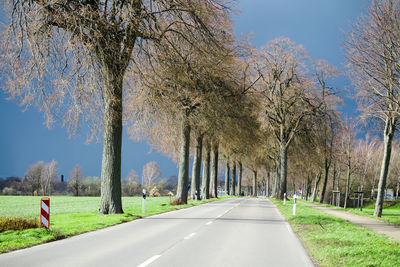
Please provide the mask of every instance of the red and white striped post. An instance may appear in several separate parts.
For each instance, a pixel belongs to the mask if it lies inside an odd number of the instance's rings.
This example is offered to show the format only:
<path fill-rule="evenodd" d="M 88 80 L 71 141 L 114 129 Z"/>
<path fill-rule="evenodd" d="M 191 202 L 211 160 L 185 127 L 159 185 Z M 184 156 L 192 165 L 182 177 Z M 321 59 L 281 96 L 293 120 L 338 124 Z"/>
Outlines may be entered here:
<path fill-rule="evenodd" d="M 40 221 L 41 227 L 46 227 L 44 228 L 49 229 L 50 225 L 50 198 L 46 197 L 42 197 L 40 203 L 41 201 L 41 214 Z"/>

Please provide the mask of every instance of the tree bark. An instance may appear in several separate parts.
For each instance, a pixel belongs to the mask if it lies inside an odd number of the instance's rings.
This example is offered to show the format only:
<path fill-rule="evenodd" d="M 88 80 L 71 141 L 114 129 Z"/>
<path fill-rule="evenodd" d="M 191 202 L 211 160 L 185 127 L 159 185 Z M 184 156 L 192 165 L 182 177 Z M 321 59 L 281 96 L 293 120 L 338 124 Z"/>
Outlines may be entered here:
<path fill-rule="evenodd" d="M 175 204 L 187 204 L 188 186 L 189 161 L 190 132 L 191 128 L 187 120 L 186 114 L 182 121 L 181 130 L 181 144 L 180 151 L 179 170 L 178 179 L 177 192 L 175 200 Z"/>
<path fill-rule="evenodd" d="M 315 202 L 318 192 L 319 183 L 321 179 L 321 175 L 322 176 L 320 172 L 319 172 L 316 177 L 315 187 L 314 187 L 312 195 L 312 202 Z"/>
<path fill-rule="evenodd" d="M 330 163 L 328 159 L 326 157 L 325 160 L 325 169 L 324 178 L 323 187 L 321 193 L 320 203 L 324 203 L 325 196 L 327 184 L 328 182 L 329 171 L 330 167 Z"/>
<path fill-rule="evenodd" d="M 232 171 L 231 184 L 230 191 L 231 189 L 231 195 L 235 195 L 236 183 L 236 163 L 237 162 L 233 161 Z"/>
<path fill-rule="evenodd" d="M 203 171 L 202 188 L 203 198 L 205 199 L 209 199 L 210 197 L 209 191 L 210 185 L 210 153 L 211 147 L 209 142 L 206 142 L 205 149 L 205 158 L 203 162 Z"/>
<path fill-rule="evenodd" d="M 211 175 L 210 192 L 210 196 L 213 197 L 218 197 L 218 144 L 214 144 L 212 147 L 211 167 Z"/>
<path fill-rule="evenodd" d="M 279 185 L 280 171 L 278 163 L 275 168 L 275 171 L 274 178 L 275 176 L 274 183 L 272 194 L 273 197 L 277 197 L 277 196 L 279 189 Z"/>
<path fill-rule="evenodd" d="M 202 145 L 203 135 L 201 134 L 197 136 L 196 141 L 195 148 L 195 152 L 192 170 L 191 185 L 191 198 L 194 199 L 200 200 L 200 178 L 201 170 L 202 150 Z"/>
<path fill-rule="evenodd" d="M 121 195 L 121 161 L 122 139 L 122 113 L 123 109 L 122 100 L 122 88 L 123 84 L 121 75 L 114 72 L 109 68 L 104 67 L 104 136 L 101 173 L 101 201 L 99 210 L 99 214 L 112 214 L 123 213 Z"/>
<path fill-rule="evenodd" d="M 238 182 L 238 195 L 242 195 L 242 177 L 243 167 L 241 162 L 239 162 L 239 167 Z"/>
<path fill-rule="evenodd" d="M 228 160 L 227 162 L 226 160 L 225 176 L 225 192 L 228 196 L 229 194 L 229 190 L 230 174 L 230 168 Z"/>
<path fill-rule="evenodd" d="M 278 195 L 279 199 L 283 199 L 285 194 L 287 190 L 287 145 L 283 143 L 280 146 L 280 184 L 279 193 Z"/>
<path fill-rule="evenodd" d="M 253 169 L 253 185 L 252 189 L 253 193 L 253 196 L 257 196 L 257 171 L 254 171 Z"/>
<path fill-rule="evenodd" d="M 374 212 L 374 216 L 381 217 L 382 213 L 384 198 L 384 194 L 389 168 L 390 159 L 391 155 L 392 141 L 395 130 L 395 122 L 392 122 L 390 118 L 387 118 L 386 120 L 384 136 L 384 152 L 382 160 L 381 170 L 380 177 L 378 185 L 378 193 Z"/>
<path fill-rule="evenodd" d="M 347 174 L 346 187 L 344 203 L 344 207 L 346 210 L 347 206 L 347 201 L 349 196 L 350 186 L 351 173 L 350 170 L 350 166 L 349 164 Z"/>

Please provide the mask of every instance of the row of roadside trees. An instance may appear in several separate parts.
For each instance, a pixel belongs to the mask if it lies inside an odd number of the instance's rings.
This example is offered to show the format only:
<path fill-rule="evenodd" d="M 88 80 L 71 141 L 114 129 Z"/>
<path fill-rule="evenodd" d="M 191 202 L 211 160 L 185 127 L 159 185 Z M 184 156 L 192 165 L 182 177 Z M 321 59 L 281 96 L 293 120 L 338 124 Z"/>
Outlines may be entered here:
<path fill-rule="evenodd" d="M 251 172 L 253 177 L 253 194 L 256 193 L 257 178 L 265 170 L 266 184 L 272 195 L 282 199 L 292 183 L 296 190 L 295 176 L 289 174 L 296 168 L 301 170 L 300 177 L 307 177 L 307 187 L 311 184 L 310 177 L 315 177 L 314 197 L 322 180 L 321 199 L 325 198 L 330 173 L 337 171 L 336 166 L 347 167 L 347 191 L 350 187 L 355 137 L 352 124 L 342 119 L 336 107 L 342 102 L 337 89 L 332 87 L 333 81 L 340 73 L 326 61 L 312 59 L 303 47 L 286 38 L 278 38 L 259 48 L 253 47 L 243 40 L 235 40 L 230 15 L 233 9 L 232 2 L 221 0 L 183 1 L 60 1 L 46 1 L 10 0 L 10 27 L 3 32 L 3 62 L 7 64 L 7 80 L 5 88 L 10 95 L 21 99 L 22 104 L 36 104 L 44 113 L 49 124 L 59 117 L 72 133 L 83 123 L 92 125 L 94 135 L 100 128 L 104 130 L 100 213 L 121 213 L 121 151 L 122 125 L 125 120 L 132 138 L 145 139 L 156 149 L 168 155 L 179 163 L 179 173 L 175 204 L 185 204 L 188 198 L 190 154 L 194 157 L 190 185 L 192 198 L 217 196 L 217 180 L 220 162 L 225 164 L 225 190 L 233 195 L 241 193 L 243 165 Z M 383 196 L 389 170 L 390 152 L 399 114 L 398 83 L 399 3 L 391 0 L 373 1 L 368 14 L 357 23 L 347 37 L 347 59 L 350 64 L 351 78 L 359 94 L 360 106 L 366 118 L 373 119 L 377 129 L 384 129 L 384 150 L 378 186 L 378 194 L 375 215 L 381 216 Z M 202 161 L 204 174 L 200 174 Z"/>

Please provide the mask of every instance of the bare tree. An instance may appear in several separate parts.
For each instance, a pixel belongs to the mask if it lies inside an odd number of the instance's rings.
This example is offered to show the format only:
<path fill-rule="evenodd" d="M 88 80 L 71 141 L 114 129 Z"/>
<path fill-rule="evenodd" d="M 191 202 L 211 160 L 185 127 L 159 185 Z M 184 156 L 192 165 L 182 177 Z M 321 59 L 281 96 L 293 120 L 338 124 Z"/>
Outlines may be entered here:
<path fill-rule="evenodd" d="M 151 188 L 155 182 L 157 178 L 158 178 L 161 176 L 161 172 L 158 165 L 155 161 L 152 161 L 143 166 L 142 175 L 142 183 L 143 187 L 147 189 L 148 192 L 150 192 Z"/>
<path fill-rule="evenodd" d="M 125 181 L 122 185 L 122 190 L 124 195 L 130 196 L 137 195 L 141 194 L 142 186 L 141 188 L 140 182 L 140 178 L 138 174 L 137 174 L 135 170 L 131 170 L 128 175 L 125 179 Z"/>
<path fill-rule="evenodd" d="M 340 133 L 339 138 L 339 143 L 342 153 L 342 164 L 347 167 L 346 183 L 346 187 L 344 204 L 344 208 L 346 208 L 348 199 L 350 194 L 352 182 L 352 175 L 355 171 L 357 166 L 357 158 L 355 155 L 355 148 L 354 146 L 356 138 L 356 123 L 351 119 L 346 119 Z"/>
<path fill-rule="evenodd" d="M 350 77 L 355 85 L 358 92 L 359 107 L 363 114 L 364 118 L 373 118 L 378 120 L 382 123 L 384 142 L 384 154 L 382 159 L 378 190 L 378 195 L 375 207 L 374 216 L 380 217 L 382 213 L 384 194 L 389 167 L 392 143 L 393 137 L 399 122 L 400 106 L 400 97 L 399 92 L 400 82 L 398 78 L 400 74 L 400 68 L 398 61 L 400 54 L 400 2 L 393 0 L 374 0 L 369 9 L 367 15 L 360 17 L 357 23 L 354 24 L 352 30 L 347 36 L 346 48 L 347 50 L 347 59 L 351 66 L 351 73 Z"/>
<path fill-rule="evenodd" d="M 51 161 L 51 162 L 45 165 L 42 171 L 41 178 L 41 183 L 42 191 L 44 195 L 48 195 L 50 196 L 52 191 L 52 187 L 57 180 L 58 176 L 57 167 L 58 163 L 54 160 Z"/>
<path fill-rule="evenodd" d="M 122 213 L 121 190 L 121 149 L 123 109 L 123 96 L 127 94 L 124 84 L 127 71 L 133 69 L 140 54 L 151 57 L 150 53 L 144 49 L 150 43 L 156 44 L 171 32 L 182 36 L 182 41 L 188 40 L 183 36 L 189 36 L 214 42 L 208 23 L 216 11 L 224 13 L 227 8 L 228 1 L 220 0 L 192 1 L 140 1 L 106 0 L 89 1 L 75 0 L 10 0 L 11 25 L 5 32 L 2 64 L 9 64 L 6 90 L 14 97 L 20 97 L 22 104 L 36 104 L 45 113 L 46 121 L 49 125 L 57 118 L 61 118 L 63 123 L 73 133 L 82 122 L 90 123 L 94 130 L 104 129 L 101 179 L 102 183 L 101 198 L 99 214 Z"/>
<path fill-rule="evenodd" d="M 263 125 L 270 129 L 279 145 L 280 186 L 278 197 L 282 199 L 287 189 L 287 167 L 288 149 L 294 138 L 298 133 L 300 126 L 315 109 L 312 93 L 313 86 L 312 82 L 307 75 L 307 66 L 305 65 L 306 53 L 302 46 L 295 44 L 287 38 L 279 38 L 269 42 L 260 50 L 255 60 L 256 68 L 261 77 L 262 77 L 257 89 L 261 99 L 263 113 L 261 118 Z"/>
<path fill-rule="evenodd" d="M 76 164 L 70 174 L 70 180 L 67 186 L 67 187 L 69 190 L 69 191 L 73 192 L 74 196 L 78 196 L 82 186 L 83 172 L 82 167 L 81 169 L 80 165 Z"/>
<path fill-rule="evenodd" d="M 40 161 L 36 163 L 29 166 L 28 170 L 26 172 L 24 180 L 24 183 L 26 187 L 26 191 L 29 191 L 32 195 L 36 195 L 39 194 L 40 189 L 41 189 L 42 175 L 45 165 L 43 161 Z"/>
<path fill-rule="evenodd" d="M 125 179 L 125 180 L 130 182 L 134 182 L 138 184 L 140 183 L 139 176 L 136 172 L 136 171 L 132 169 L 128 174 L 128 175 Z"/>

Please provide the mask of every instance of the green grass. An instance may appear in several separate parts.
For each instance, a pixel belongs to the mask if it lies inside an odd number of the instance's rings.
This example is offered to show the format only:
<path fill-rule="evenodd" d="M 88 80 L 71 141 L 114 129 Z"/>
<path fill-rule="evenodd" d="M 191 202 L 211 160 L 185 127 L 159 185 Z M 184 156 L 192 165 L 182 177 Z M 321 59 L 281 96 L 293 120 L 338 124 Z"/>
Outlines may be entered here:
<path fill-rule="evenodd" d="M 216 200 L 216 199 L 197 201 L 189 200 L 188 204 L 184 205 L 174 206 L 169 205 L 170 201 L 170 197 L 148 197 L 146 200 L 146 214 L 142 213 L 142 197 L 122 197 L 124 214 L 106 215 L 98 215 L 98 210 L 100 202 L 100 197 L 82 197 L 60 196 L 51 196 L 50 208 L 51 212 L 50 219 L 50 231 L 40 228 L 19 231 L 11 230 L 0 233 L 0 253 L 1 253 L 59 239 L 78 234 L 137 219 L 141 217 L 148 216 L 174 210 L 193 206 Z M 28 218 L 39 218 L 40 208 L 40 197 L 26 196 L 0 196 L 0 217 L 14 217 L 18 216 Z M 226 197 L 223 196 L 219 199 Z"/>
<path fill-rule="evenodd" d="M 356 214 L 364 215 L 392 223 L 395 224 L 400 225 L 400 203 L 399 201 L 394 205 L 390 205 L 384 204 L 382 212 L 382 217 L 378 218 L 380 217 L 373 216 L 375 207 L 375 205 L 371 205 L 365 206 L 363 207 L 363 211 L 360 211 L 356 209 L 345 209 L 348 211 L 352 212 Z"/>
<path fill-rule="evenodd" d="M 400 225 L 400 201 L 397 200 L 395 204 L 393 205 L 384 204 L 382 212 L 382 217 L 379 217 L 373 216 L 375 207 L 375 204 L 371 204 L 363 207 L 363 211 L 360 211 L 356 209 L 350 208 L 345 209 L 341 207 L 338 207 L 326 204 L 320 204 L 324 206 L 346 211 L 361 215 L 367 216 L 394 224 Z M 315 204 L 318 204 L 320 203 L 307 201 L 307 202 Z M 304 201 L 306 200 L 302 200 L 300 201 Z"/>
<path fill-rule="evenodd" d="M 282 201 L 272 199 L 282 213 L 291 224 L 294 230 L 303 241 L 306 246 L 315 259 L 323 266 L 400 266 L 400 243 L 387 238 L 362 227 L 357 226 L 338 218 L 300 203 L 297 204 L 297 209 L 296 216 L 292 216 L 292 204 L 283 205 Z"/>

